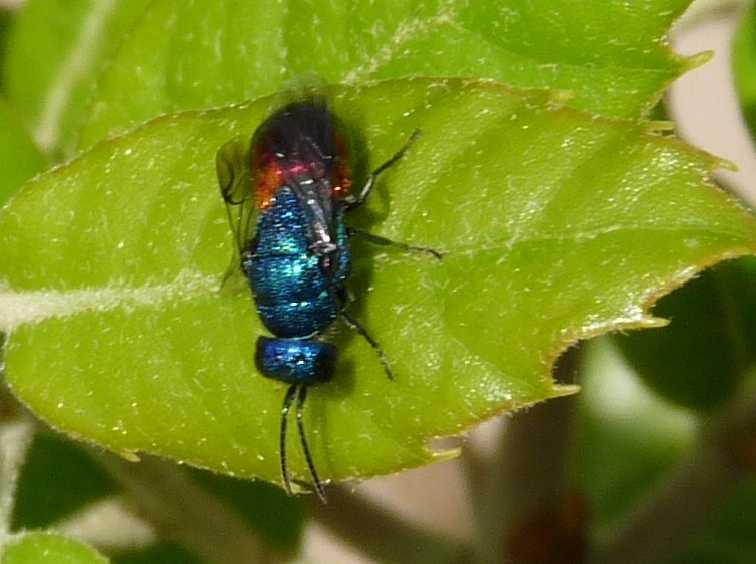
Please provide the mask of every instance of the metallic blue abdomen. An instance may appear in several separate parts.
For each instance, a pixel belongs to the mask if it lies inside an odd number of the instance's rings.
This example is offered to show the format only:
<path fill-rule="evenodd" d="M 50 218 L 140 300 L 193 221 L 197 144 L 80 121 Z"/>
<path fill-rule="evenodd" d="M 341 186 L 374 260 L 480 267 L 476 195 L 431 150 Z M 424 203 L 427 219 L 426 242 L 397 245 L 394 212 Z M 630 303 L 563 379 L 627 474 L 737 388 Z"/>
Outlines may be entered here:
<path fill-rule="evenodd" d="M 332 374 L 336 356 L 336 349 L 332 344 L 311 340 L 276 339 L 260 336 L 257 341 L 256 348 L 256 363 L 260 371 L 264 376 L 285 382 L 309 385 L 329 380 Z"/>
<path fill-rule="evenodd" d="M 256 236 L 251 251 L 243 260 L 243 266 L 253 292 L 258 313 L 266 327 L 277 337 L 288 338 L 303 338 L 322 331 L 335 320 L 340 308 L 339 297 L 348 274 L 350 257 L 346 232 L 341 216 L 337 216 L 335 237 L 339 251 L 328 258 L 318 256 L 310 250 L 307 219 L 296 196 L 287 186 L 279 189 L 271 206 L 262 213 L 257 226 Z"/>

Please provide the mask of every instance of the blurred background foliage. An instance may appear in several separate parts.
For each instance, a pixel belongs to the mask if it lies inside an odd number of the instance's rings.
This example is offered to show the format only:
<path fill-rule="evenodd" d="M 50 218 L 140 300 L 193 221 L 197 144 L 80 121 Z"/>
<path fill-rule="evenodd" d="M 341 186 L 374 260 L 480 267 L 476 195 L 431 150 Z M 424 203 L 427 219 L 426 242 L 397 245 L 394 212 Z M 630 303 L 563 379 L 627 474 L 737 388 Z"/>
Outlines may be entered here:
<path fill-rule="evenodd" d="M 591 540 L 610 542 L 639 505 L 657 491 L 681 464 L 687 464 L 736 404 L 754 397 L 756 341 L 756 260 L 747 258 L 721 263 L 663 299 L 654 308 L 655 315 L 673 320 L 669 327 L 596 339 L 581 348 L 577 375 L 582 391 L 575 401 L 574 434 L 570 436 L 568 481 L 586 498 Z M 130 76 L 149 53 L 133 54 L 149 48 L 138 41 L 140 17 L 145 30 L 160 26 L 169 2 L 157 2 L 145 16 L 146 2 L 116 2 L 118 9 L 76 75 L 69 104 L 57 118 L 62 122 L 55 136 L 46 131 L 38 93 L 45 90 L 56 65 L 63 65 L 82 24 L 98 2 L 82 0 L 29 0 L 23 8 L 0 8 L 0 55 L 2 63 L 0 113 L 0 202 L 4 202 L 26 179 L 76 152 L 80 134 L 86 144 L 104 133 L 97 116 L 88 127 L 83 125 L 93 115 L 92 94 L 100 85 L 106 93 L 97 112 L 121 112 L 111 121 L 122 127 L 148 115 L 181 109 L 186 100 L 201 107 L 206 102 L 175 83 L 159 90 L 176 96 L 155 100 L 147 90 L 124 102 L 134 92 L 120 92 L 103 77 L 120 48 L 133 57 L 134 68 L 120 67 L 117 72 Z M 190 500 L 176 500 L 169 480 L 124 476 L 119 461 L 48 430 L 36 432 L 21 473 L 12 518 L 12 531 L 56 529 L 93 543 L 116 563 L 202 563 L 214 560 L 192 541 L 195 531 L 171 522 L 171 516 L 184 511 L 193 516 Z M 274 486 L 178 468 L 183 481 L 215 500 L 239 527 L 262 539 L 266 548 L 256 553 L 261 561 L 287 560 L 295 555 L 303 538 L 306 508 L 302 500 L 288 498 Z M 704 516 L 684 547 L 662 560 L 682 564 L 744 564 L 756 562 L 756 477 L 748 469 L 714 490 L 719 501 Z M 756 10 L 751 6 L 743 10 L 733 52 L 735 82 L 747 123 L 756 132 Z M 62 554 L 72 562 L 99 562 L 86 548 L 57 537 L 27 538 L 2 556 L 3 564 L 41 563 L 39 553 Z M 147 525 L 122 542 L 81 527 L 87 515 L 110 524 L 99 510 L 111 503 L 116 517 L 130 514 Z M 584 98 L 579 103 L 620 115 L 640 111 L 640 105 Z M 177 509 L 164 514 L 139 493 L 144 484 L 165 484 L 165 490 L 154 489 L 158 506 Z M 664 31 L 689 2 L 668 2 L 669 14 L 655 29 Z M 7 395 L 3 397 L 3 421 L 11 421 L 19 412 Z M 230 90 L 223 102 L 236 101 L 262 93 Z M 671 62 L 670 78 L 685 65 L 680 58 Z M 663 104 L 654 107 L 654 115 L 664 115 Z M 220 24 L 214 23 L 205 30 L 209 37 Z M 15 48 L 12 42 L 25 42 L 24 49 Z"/>

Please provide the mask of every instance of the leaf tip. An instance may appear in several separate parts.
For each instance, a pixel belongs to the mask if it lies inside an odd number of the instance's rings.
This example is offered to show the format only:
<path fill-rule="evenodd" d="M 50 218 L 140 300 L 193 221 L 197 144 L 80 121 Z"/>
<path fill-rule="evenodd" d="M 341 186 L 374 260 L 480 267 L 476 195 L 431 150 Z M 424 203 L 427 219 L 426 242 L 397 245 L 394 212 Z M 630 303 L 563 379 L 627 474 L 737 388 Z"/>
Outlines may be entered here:
<path fill-rule="evenodd" d="M 581 391 L 581 386 L 572 384 L 555 384 L 552 389 L 552 394 L 551 398 L 563 397 L 576 394 Z"/>
<path fill-rule="evenodd" d="M 643 329 L 662 328 L 668 326 L 670 322 L 670 320 L 663 318 L 649 315 L 641 318 L 634 324 L 633 329 Z"/>
<path fill-rule="evenodd" d="M 722 157 L 714 157 L 714 162 L 715 168 L 726 171 L 733 172 L 738 172 L 739 168 L 734 162 L 729 160 Z"/>
<path fill-rule="evenodd" d="M 445 462 L 456 458 L 460 456 L 462 449 L 462 443 L 464 435 L 435 436 L 426 442 L 425 450 L 428 457 L 428 462 Z"/>
<path fill-rule="evenodd" d="M 117 455 L 129 462 L 136 463 L 141 462 L 141 458 L 138 452 L 130 450 L 117 450 L 119 451 L 114 451 Z"/>
<path fill-rule="evenodd" d="M 649 121 L 645 126 L 645 132 L 649 134 L 663 133 L 675 130 L 675 122 L 668 120 L 655 120 L 653 121 Z"/>
<path fill-rule="evenodd" d="M 707 63 L 714 57 L 715 53 L 713 50 L 707 50 L 692 55 L 685 58 L 686 71 L 689 71 L 699 67 Z"/>
<path fill-rule="evenodd" d="M 432 450 L 431 453 L 432 462 L 444 462 L 449 461 L 455 459 L 459 457 L 461 453 L 461 447 L 457 447 L 448 449 L 440 450 Z"/>

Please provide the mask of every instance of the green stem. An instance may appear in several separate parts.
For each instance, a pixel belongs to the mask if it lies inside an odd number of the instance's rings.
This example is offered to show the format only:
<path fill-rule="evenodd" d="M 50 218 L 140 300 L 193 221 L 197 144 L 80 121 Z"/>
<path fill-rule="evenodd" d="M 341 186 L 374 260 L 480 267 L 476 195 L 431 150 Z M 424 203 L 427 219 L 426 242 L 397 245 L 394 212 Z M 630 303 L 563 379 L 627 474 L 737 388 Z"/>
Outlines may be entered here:
<path fill-rule="evenodd" d="M 328 493 L 328 504 L 313 502 L 312 511 L 315 520 L 344 540 L 351 543 L 374 560 L 380 562 L 393 562 L 405 564 L 423 564 L 429 562 L 441 564 L 460 564 L 472 562 L 474 557 L 471 547 L 416 528 L 390 513 L 353 494 L 349 493 L 342 488 L 331 488 Z"/>
<path fill-rule="evenodd" d="M 284 556 L 273 552 L 240 517 L 200 486 L 179 466 L 152 458 L 146 458 L 138 463 L 128 462 L 113 455 L 95 454 L 97 458 L 123 486 L 132 504 L 140 515 L 155 526 L 165 537 L 170 538 L 191 549 L 205 561 L 214 564 L 236 564 L 244 562 L 262 562 L 271 563 L 285 561 Z"/>
<path fill-rule="evenodd" d="M 597 543 L 593 555 L 593 562 L 620 564 L 660 564 L 678 556 L 686 548 L 713 512 L 721 506 L 746 478 L 756 470 L 756 462 L 751 458 L 756 446 L 756 396 L 747 401 L 734 404 L 722 416 L 711 419 L 702 431 L 698 446 L 692 454 L 674 469 L 664 483 L 636 508 L 629 517 L 602 541 Z"/>

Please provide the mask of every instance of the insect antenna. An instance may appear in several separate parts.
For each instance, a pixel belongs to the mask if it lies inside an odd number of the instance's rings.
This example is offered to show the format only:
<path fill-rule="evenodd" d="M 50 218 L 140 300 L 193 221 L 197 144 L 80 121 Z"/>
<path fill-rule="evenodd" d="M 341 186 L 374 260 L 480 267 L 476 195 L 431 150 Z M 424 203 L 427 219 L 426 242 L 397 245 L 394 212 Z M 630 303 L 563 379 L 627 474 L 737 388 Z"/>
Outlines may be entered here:
<path fill-rule="evenodd" d="M 288 389 L 285 396 L 281 412 L 281 421 L 279 442 L 280 462 L 281 477 L 286 491 L 288 495 L 293 495 L 287 465 L 286 441 L 288 414 L 292 403 L 297 392 L 298 384 L 292 384 Z"/>
<path fill-rule="evenodd" d="M 304 428 L 303 415 L 303 409 L 307 393 L 307 386 L 303 385 L 299 388 L 297 407 L 297 424 L 302 447 L 310 474 L 317 494 L 323 503 L 327 503 L 324 489 L 315 467 L 307 442 Z"/>

